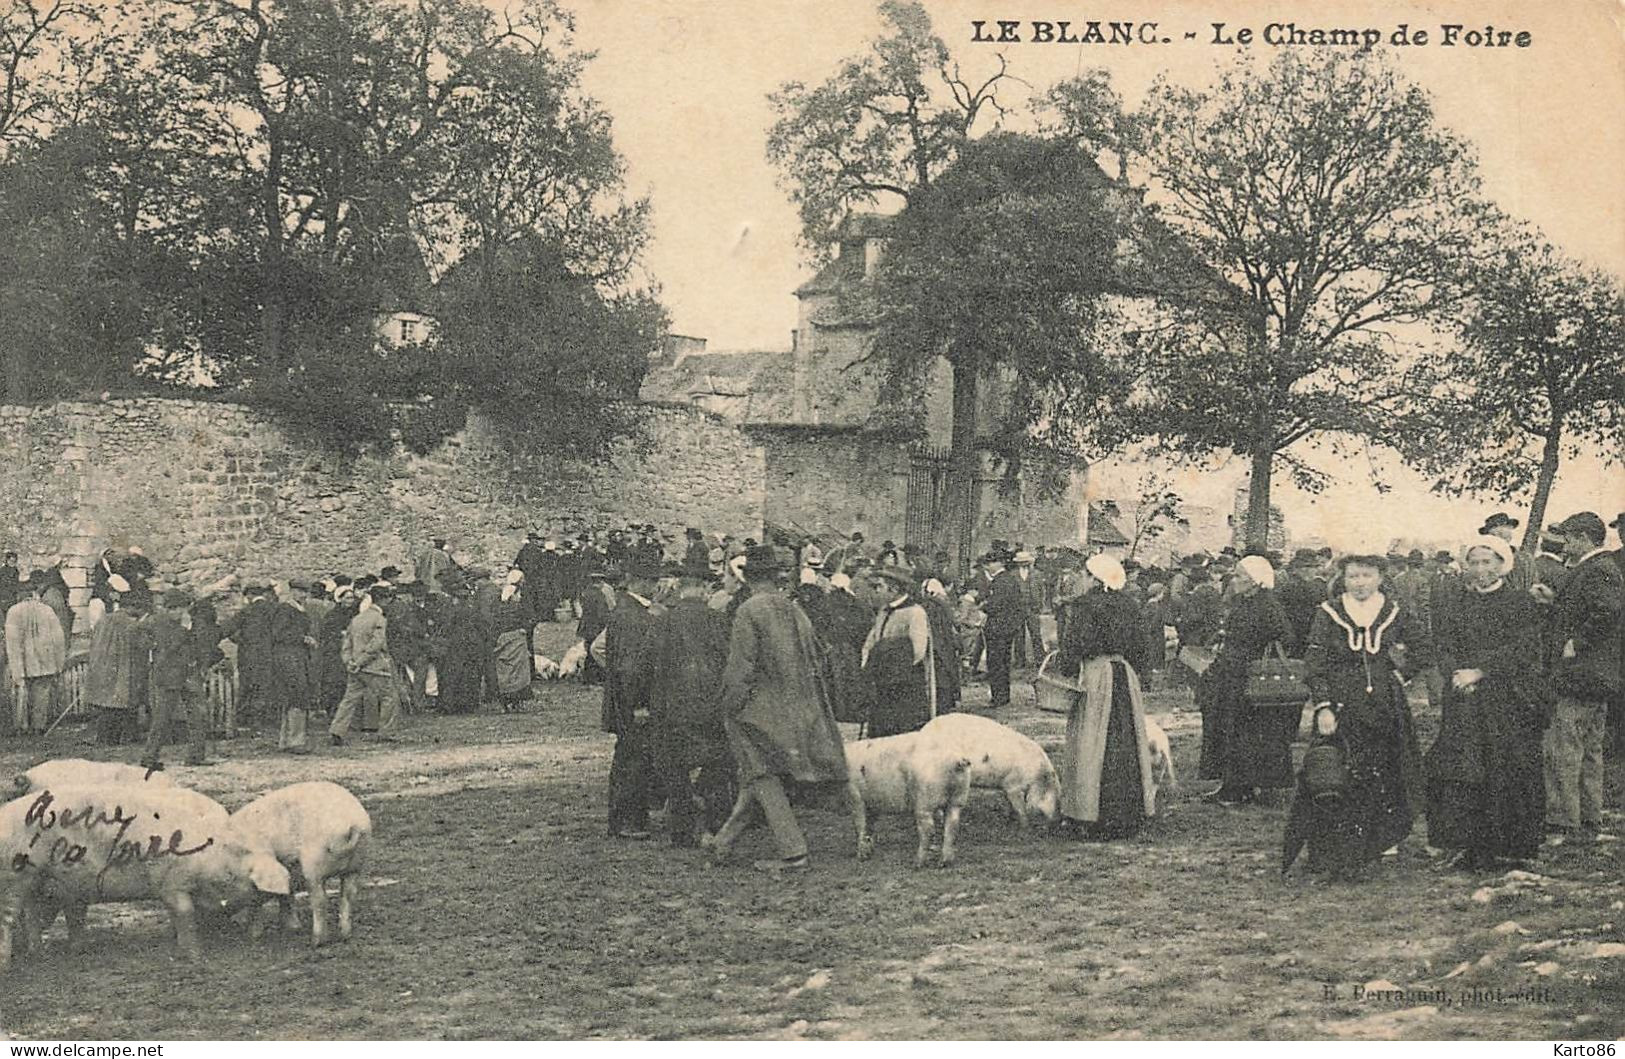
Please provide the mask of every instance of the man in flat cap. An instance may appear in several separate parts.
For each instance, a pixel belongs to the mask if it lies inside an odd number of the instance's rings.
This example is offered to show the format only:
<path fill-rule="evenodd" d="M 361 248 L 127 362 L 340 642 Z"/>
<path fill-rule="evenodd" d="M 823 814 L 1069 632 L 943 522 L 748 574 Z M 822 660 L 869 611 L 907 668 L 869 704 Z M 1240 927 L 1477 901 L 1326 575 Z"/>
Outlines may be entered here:
<path fill-rule="evenodd" d="M 1603 751 L 1607 702 L 1621 691 L 1621 613 L 1625 600 L 1625 581 L 1618 564 L 1603 548 L 1607 529 L 1596 513 L 1582 512 L 1570 516 L 1555 528 L 1565 537 L 1564 549 L 1571 565 L 1568 579 L 1553 600 L 1547 626 L 1548 670 L 1557 700 L 1545 739 L 1546 823 L 1556 845 L 1575 834 L 1592 835 L 1600 828 L 1603 797 Z"/>

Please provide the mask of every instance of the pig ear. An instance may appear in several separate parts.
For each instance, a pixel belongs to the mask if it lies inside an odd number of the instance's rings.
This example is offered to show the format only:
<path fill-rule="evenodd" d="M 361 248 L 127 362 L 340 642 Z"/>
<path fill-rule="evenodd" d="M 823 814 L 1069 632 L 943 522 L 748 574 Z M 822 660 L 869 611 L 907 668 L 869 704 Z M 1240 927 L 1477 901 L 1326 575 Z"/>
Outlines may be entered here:
<path fill-rule="evenodd" d="M 273 857 L 266 853 L 258 853 L 251 856 L 249 863 L 249 872 L 250 880 L 259 891 L 272 895 L 285 896 L 291 895 L 291 881 L 288 871 Z"/>

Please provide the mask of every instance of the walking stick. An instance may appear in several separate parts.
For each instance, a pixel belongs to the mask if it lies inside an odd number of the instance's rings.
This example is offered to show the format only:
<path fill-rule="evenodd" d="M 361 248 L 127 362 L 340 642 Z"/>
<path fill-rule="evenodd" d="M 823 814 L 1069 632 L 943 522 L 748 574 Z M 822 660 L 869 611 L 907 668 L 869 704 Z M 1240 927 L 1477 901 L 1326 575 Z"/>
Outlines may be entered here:
<path fill-rule="evenodd" d="M 58 717 L 41 735 L 41 740 L 49 736 L 49 735 L 66 716 L 74 710 L 75 704 L 70 701 L 69 705 L 62 712 Z"/>

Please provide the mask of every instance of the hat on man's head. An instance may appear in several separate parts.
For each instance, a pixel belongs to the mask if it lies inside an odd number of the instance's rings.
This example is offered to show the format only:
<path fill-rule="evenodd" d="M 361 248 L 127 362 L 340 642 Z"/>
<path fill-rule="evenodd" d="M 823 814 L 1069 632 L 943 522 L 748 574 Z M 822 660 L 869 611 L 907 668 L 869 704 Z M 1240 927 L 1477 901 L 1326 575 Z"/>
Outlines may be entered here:
<path fill-rule="evenodd" d="M 1012 557 L 1012 561 L 1017 565 L 1029 565 L 1033 564 L 1035 560 L 1033 554 L 1024 550 L 1015 553 Z"/>
<path fill-rule="evenodd" d="M 380 579 L 386 581 L 394 581 L 399 579 L 402 572 L 399 567 L 392 565 L 385 565 L 380 572 Z"/>
<path fill-rule="evenodd" d="M 1447 550 L 1440 550 L 1435 552 L 1433 558 L 1437 561 L 1443 563 L 1448 563 L 1453 562 L 1454 558 L 1453 553 Z"/>
<path fill-rule="evenodd" d="M 1625 511 L 1615 516 L 1617 517 L 1607 525 L 1625 534 Z M 16 553 L 7 553 L 11 555 Z"/>
<path fill-rule="evenodd" d="M 303 578 L 290 578 L 287 582 L 289 588 L 309 592 L 313 590 L 313 584 L 310 580 Z"/>
<path fill-rule="evenodd" d="M 1479 534 L 1487 534 L 1500 527 L 1516 528 L 1521 524 L 1519 520 L 1503 512 L 1496 512 L 1487 519 L 1479 530 Z"/>
<path fill-rule="evenodd" d="M 114 592 L 124 593 L 130 591 L 130 584 L 122 575 L 114 574 L 108 578 L 108 585 Z"/>
<path fill-rule="evenodd" d="M 1566 536 L 1580 535 L 1599 543 L 1606 537 L 1606 528 L 1600 516 L 1589 510 L 1571 515 L 1558 524 L 1557 530 Z"/>
<path fill-rule="evenodd" d="M 745 569 L 747 578 L 757 580 L 777 574 L 782 569 L 777 550 L 770 546 L 753 544 L 745 549 Z"/>

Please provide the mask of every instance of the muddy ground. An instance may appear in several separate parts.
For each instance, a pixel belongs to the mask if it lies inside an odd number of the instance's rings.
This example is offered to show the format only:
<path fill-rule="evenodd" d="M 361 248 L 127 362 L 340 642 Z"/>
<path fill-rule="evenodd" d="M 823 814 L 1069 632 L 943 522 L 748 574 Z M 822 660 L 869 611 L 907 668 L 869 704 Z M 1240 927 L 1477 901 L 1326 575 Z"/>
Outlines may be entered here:
<path fill-rule="evenodd" d="M 747 837 L 736 866 L 708 869 L 699 853 L 604 837 L 603 800 L 611 740 L 597 730 L 598 690 L 547 683 L 525 714 L 413 718 L 400 744 L 357 744 L 303 759 L 279 756 L 264 735 L 225 742 L 209 769 L 174 768 L 176 777 L 234 807 L 262 791 L 297 779 L 330 778 L 351 787 L 369 807 L 378 839 L 353 941 L 312 951 L 304 934 L 250 943 L 235 924 L 206 936 L 203 964 L 179 961 L 158 905 L 93 908 L 87 948 L 70 952 L 59 921 L 44 959 L 21 964 L 0 982 L 0 1028 L 21 1039 L 345 1038 L 1446 1038 L 1612 1040 L 1625 1033 L 1625 899 L 1619 842 L 1553 851 L 1527 879 L 1449 874 L 1426 848 L 1424 826 L 1362 884 L 1323 884 L 1277 872 L 1285 801 L 1236 810 L 1201 804 L 1194 776 L 1200 729 L 1184 691 L 1155 691 L 1149 710 L 1167 723 L 1183 787 L 1138 838 L 1100 846 L 1018 831 L 993 792 L 973 796 L 955 868 L 914 870 L 910 820 L 883 819 L 875 859 L 856 863 L 849 821 L 837 810 L 802 810 L 816 865 L 809 874 L 779 880 L 753 873 L 749 858 L 771 853 L 765 832 Z M 44 756 L 96 756 L 71 728 L 38 742 L 0 746 L 0 777 Z M 1020 694 L 1004 719 L 1056 750 L 1064 723 Z M 1614 762 L 1608 831 L 1619 833 L 1620 766 Z M 986 707 L 986 687 L 973 688 L 970 708 Z M 1357 997 L 1362 986 L 1405 994 Z"/>

